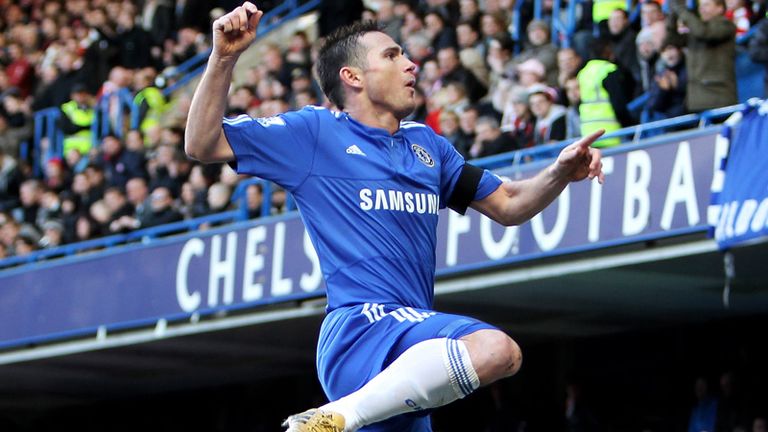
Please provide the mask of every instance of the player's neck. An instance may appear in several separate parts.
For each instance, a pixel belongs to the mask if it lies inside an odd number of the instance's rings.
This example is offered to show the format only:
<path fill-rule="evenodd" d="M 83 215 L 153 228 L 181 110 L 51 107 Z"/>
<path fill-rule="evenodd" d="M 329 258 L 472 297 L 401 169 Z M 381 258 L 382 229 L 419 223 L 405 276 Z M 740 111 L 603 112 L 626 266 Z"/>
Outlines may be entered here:
<path fill-rule="evenodd" d="M 378 108 L 370 104 L 361 105 L 359 104 L 353 104 L 344 108 L 349 115 L 357 121 L 367 126 L 383 129 L 387 130 L 390 134 L 394 134 L 400 127 L 400 119 L 392 112 L 388 110 Z"/>

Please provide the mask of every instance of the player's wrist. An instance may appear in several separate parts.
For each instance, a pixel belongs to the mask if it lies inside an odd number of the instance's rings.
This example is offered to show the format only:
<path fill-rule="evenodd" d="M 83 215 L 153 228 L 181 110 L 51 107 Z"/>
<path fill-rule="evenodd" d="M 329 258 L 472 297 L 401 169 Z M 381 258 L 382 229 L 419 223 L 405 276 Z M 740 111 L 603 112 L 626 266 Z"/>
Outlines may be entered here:
<path fill-rule="evenodd" d="M 547 168 L 547 173 L 549 177 L 553 183 L 566 183 L 570 182 L 570 170 L 559 160 L 557 160 Z"/>
<path fill-rule="evenodd" d="M 221 68 L 234 68 L 234 66 L 238 60 L 241 52 L 226 53 L 218 52 L 215 48 L 211 53 L 208 63 L 208 67 Z"/>

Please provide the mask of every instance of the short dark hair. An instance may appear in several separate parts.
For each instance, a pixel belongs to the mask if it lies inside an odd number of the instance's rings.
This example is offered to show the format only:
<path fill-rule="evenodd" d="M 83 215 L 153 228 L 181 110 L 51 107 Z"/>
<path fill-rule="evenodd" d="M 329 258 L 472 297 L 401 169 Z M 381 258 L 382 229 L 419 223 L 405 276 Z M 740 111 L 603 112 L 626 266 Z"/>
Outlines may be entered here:
<path fill-rule="evenodd" d="M 382 32 L 382 27 L 374 21 L 366 21 L 364 22 L 356 22 L 350 25 L 339 28 L 329 35 L 320 49 L 316 65 L 316 71 L 321 88 L 330 101 L 340 109 L 344 109 L 344 92 L 339 75 L 339 70 L 345 66 L 364 67 L 366 63 L 366 53 L 359 39 L 369 32 Z"/>

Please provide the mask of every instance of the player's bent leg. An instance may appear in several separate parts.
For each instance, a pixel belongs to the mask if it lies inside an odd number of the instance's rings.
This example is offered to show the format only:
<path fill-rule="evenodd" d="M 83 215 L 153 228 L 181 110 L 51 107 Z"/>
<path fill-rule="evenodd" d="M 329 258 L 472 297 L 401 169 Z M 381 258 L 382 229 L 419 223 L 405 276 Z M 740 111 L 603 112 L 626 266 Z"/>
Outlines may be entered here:
<path fill-rule="evenodd" d="M 516 342 L 502 331 L 487 329 L 482 329 L 460 338 L 464 342 L 469 352 L 472 364 L 480 380 L 480 384 L 484 386 L 503 378 L 511 376 L 518 372 L 522 363 L 522 351 Z"/>
<path fill-rule="evenodd" d="M 366 425 L 376 423 L 400 414 L 410 413 L 439 407 L 466 396 L 480 386 L 480 381 L 472 366 L 470 355 L 463 341 L 449 338 L 438 338 L 420 342 L 409 348 L 380 373 L 358 390 L 317 410 L 313 410 L 291 417 L 287 422 L 290 431 L 300 432 L 307 431 L 352 432 Z M 333 416 L 338 416 L 342 429 L 334 429 Z"/>

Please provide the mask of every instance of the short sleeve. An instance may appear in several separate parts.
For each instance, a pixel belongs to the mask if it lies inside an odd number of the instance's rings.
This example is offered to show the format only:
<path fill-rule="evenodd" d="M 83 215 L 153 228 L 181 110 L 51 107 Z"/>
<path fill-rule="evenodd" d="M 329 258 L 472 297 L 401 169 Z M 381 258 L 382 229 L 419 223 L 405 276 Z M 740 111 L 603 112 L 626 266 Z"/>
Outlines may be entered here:
<path fill-rule="evenodd" d="M 257 176 L 274 182 L 291 191 L 295 190 L 306 178 L 310 173 L 317 143 L 317 135 L 319 120 L 317 110 L 309 107 L 299 111 L 290 112 L 267 118 L 255 118 L 245 115 L 223 120 L 223 130 L 235 156 L 233 167 L 237 173 Z"/>

